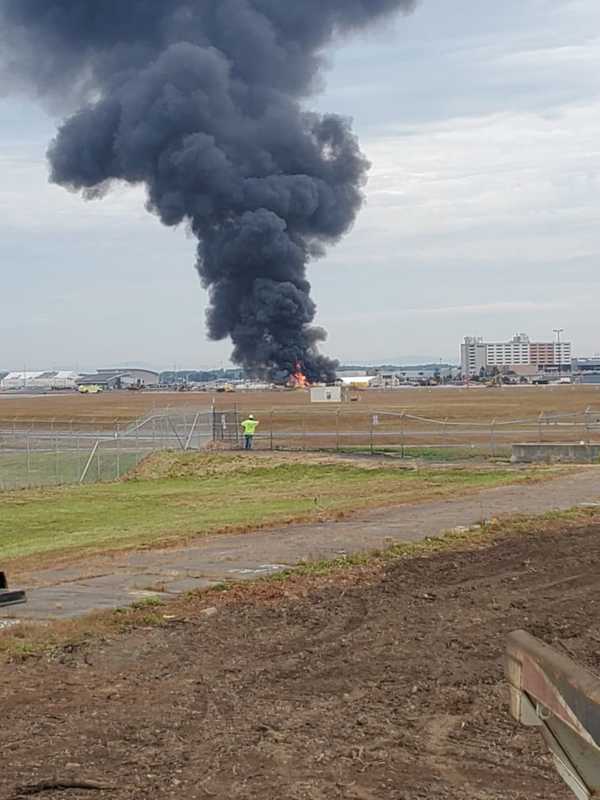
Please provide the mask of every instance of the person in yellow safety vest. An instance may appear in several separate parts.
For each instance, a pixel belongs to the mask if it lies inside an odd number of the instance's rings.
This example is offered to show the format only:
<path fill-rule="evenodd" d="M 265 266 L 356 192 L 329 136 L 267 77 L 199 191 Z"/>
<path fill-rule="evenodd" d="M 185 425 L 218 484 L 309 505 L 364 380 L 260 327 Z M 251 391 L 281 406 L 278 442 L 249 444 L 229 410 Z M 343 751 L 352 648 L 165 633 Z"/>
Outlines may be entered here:
<path fill-rule="evenodd" d="M 245 441 L 244 449 L 248 450 L 252 450 L 254 436 L 259 423 L 252 414 L 249 414 L 247 419 L 246 419 L 241 423 L 243 430 Z"/>

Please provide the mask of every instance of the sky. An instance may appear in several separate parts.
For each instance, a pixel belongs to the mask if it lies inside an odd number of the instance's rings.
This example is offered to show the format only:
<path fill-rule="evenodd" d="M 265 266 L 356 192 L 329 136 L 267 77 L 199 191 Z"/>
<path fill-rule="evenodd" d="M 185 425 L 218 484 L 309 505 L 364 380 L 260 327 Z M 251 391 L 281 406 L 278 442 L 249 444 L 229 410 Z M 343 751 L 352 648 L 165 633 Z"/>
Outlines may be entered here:
<path fill-rule="evenodd" d="M 503 0 L 497 3 L 474 0 L 421 0 L 415 13 L 343 42 L 331 51 L 322 94 L 309 99 L 309 107 L 351 116 L 372 166 L 366 204 L 351 234 L 309 268 L 320 323 L 330 332 L 323 351 L 346 362 L 458 361 L 460 342 L 466 334 L 504 341 L 519 331 L 546 341 L 561 327 L 579 356 L 600 352 L 596 299 L 600 289 L 598 203 L 600 184 L 600 4 L 595 0 Z M 204 320 L 207 298 L 194 268 L 195 244 L 183 228 L 167 229 L 145 211 L 143 190 L 118 187 L 100 201 L 89 202 L 49 183 L 45 152 L 58 123 L 28 98 L 0 97 L 0 261 L 3 281 L 0 303 L 0 369 L 93 368 L 138 364 L 164 369 L 228 366 L 230 343 L 207 341 Z"/>

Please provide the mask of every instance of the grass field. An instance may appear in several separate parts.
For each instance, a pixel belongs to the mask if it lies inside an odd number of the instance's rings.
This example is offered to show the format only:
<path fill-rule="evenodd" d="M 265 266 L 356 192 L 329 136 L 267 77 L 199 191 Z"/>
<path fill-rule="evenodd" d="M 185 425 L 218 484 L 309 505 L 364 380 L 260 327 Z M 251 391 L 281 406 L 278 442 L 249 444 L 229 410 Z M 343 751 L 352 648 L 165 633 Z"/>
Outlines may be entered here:
<path fill-rule="evenodd" d="M 0 563 L 51 554 L 87 553 L 178 541 L 217 531 L 242 530 L 268 524 L 331 517 L 358 509 L 455 495 L 476 489 L 527 480 L 532 473 L 504 470 L 434 469 L 410 470 L 384 465 L 320 462 L 316 459 L 268 460 L 237 455 L 179 455 L 168 453 L 151 457 L 139 467 L 133 479 L 115 483 L 69 488 L 7 492 L 0 496 Z"/>

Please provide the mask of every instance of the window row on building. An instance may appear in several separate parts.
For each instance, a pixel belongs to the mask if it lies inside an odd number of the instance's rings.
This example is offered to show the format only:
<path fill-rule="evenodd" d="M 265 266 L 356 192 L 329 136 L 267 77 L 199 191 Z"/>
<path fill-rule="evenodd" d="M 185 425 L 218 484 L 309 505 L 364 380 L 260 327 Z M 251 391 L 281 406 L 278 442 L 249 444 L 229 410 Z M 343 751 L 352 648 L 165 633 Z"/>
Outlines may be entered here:
<path fill-rule="evenodd" d="M 473 376 L 494 367 L 512 369 L 523 374 L 532 374 L 541 370 L 558 369 L 570 369 L 572 360 L 572 346 L 570 342 L 532 342 L 526 334 L 518 334 L 507 342 L 486 342 L 480 337 L 466 337 L 461 347 L 461 368 L 464 376 Z"/>

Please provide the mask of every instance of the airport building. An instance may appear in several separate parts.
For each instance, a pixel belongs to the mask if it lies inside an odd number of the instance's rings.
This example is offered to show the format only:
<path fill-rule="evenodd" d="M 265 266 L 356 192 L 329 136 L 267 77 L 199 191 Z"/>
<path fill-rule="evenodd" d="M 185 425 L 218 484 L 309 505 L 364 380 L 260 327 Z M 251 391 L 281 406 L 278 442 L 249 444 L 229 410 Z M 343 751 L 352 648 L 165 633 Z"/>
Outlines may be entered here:
<path fill-rule="evenodd" d="M 146 388 L 157 387 L 160 381 L 160 377 L 159 373 L 150 370 L 133 368 L 134 369 L 105 369 L 92 373 L 82 374 L 77 380 L 77 385 L 82 386 L 97 385 L 104 389 L 124 389 L 132 387 L 139 388 Z"/>
<path fill-rule="evenodd" d="M 5 373 L 0 382 L 0 391 L 42 391 L 75 389 L 80 386 L 97 385 L 105 389 L 146 388 L 158 387 L 160 380 L 160 376 L 158 372 L 145 369 L 131 368 L 133 369 L 121 369 L 99 370 L 93 373 L 81 374 L 74 371 L 20 371 Z"/>
<path fill-rule="evenodd" d="M 600 384 L 600 355 L 586 358 L 577 358 L 573 360 L 573 368 L 574 380 L 579 383 L 586 384 Z"/>
<path fill-rule="evenodd" d="M 509 342 L 486 342 L 482 337 L 466 337 L 461 347 L 461 367 L 463 376 L 471 377 L 480 374 L 482 370 L 487 371 L 495 367 L 501 370 L 508 369 L 525 376 L 547 371 L 570 371 L 572 362 L 572 346 L 570 342 L 534 342 L 525 334 L 521 333 L 514 336 Z"/>
<path fill-rule="evenodd" d="M 76 388 L 77 373 L 70 371 L 22 371 L 18 372 L 11 372 L 5 375 L 0 382 L 0 389 L 4 391 L 17 390 L 49 390 L 53 389 L 57 390 L 72 389 Z"/>

